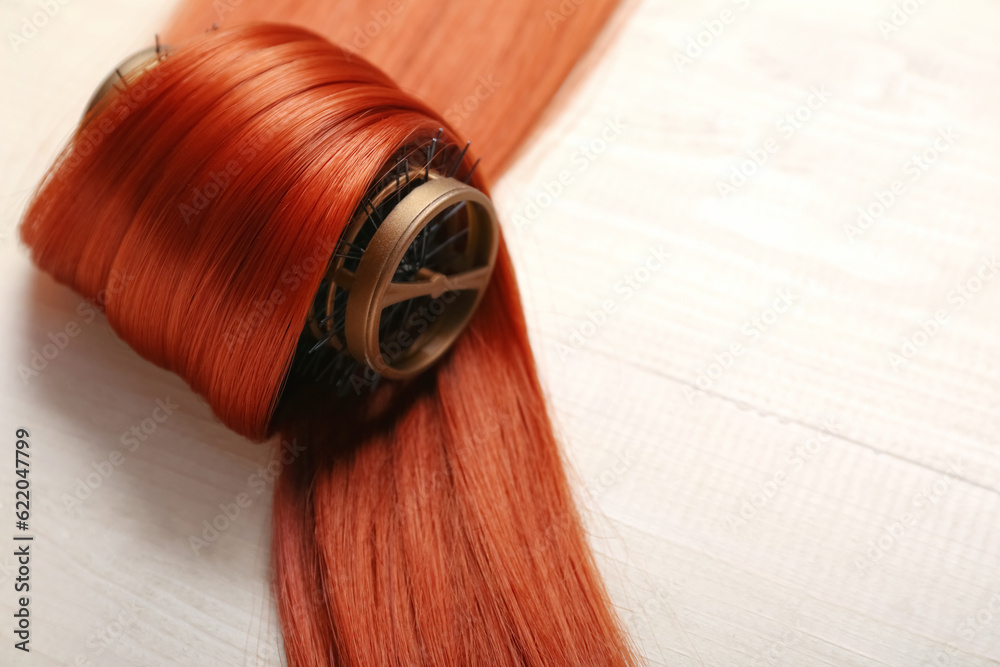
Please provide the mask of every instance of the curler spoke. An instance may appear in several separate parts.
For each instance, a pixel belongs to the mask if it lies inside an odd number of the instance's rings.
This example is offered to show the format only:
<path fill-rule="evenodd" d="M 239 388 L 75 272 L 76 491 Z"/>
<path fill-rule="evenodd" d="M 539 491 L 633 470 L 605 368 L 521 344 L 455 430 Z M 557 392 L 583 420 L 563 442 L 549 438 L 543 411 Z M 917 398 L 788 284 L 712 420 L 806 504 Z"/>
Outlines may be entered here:
<path fill-rule="evenodd" d="M 393 282 L 387 290 L 382 301 L 382 306 L 386 307 L 405 300 L 425 296 L 436 298 L 449 291 L 474 290 L 481 290 L 490 279 L 491 270 L 489 266 L 473 269 L 449 276 L 423 267 L 417 274 L 417 282 L 401 283 Z"/>
<path fill-rule="evenodd" d="M 352 288 L 355 276 L 355 272 L 351 271 L 343 266 L 338 266 L 332 274 L 332 279 L 335 284 L 342 289 L 349 290 Z"/>

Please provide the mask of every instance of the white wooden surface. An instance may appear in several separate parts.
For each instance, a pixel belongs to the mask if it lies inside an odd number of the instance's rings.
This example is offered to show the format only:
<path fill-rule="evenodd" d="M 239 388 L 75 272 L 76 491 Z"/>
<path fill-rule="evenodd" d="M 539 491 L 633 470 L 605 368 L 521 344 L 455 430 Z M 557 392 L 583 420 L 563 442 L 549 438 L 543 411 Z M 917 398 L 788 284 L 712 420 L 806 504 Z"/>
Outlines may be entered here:
<path fill-rule="evenodd" d="M 630 3 L 590 69 L 495 191 L 523 284 L 534 341 L 609 587 L 643 654 L 651 665 L 990 665 L 1000 662 L 1000 502 L 998 474 L 1000 278 L 976 282 L 1000 249 L 1000 122 L 1000 7 L 984 0 L 929 2 L 876 0 L 827 3 L 778 0 L 659 2 Z M 33 492 L 32 654 L 12 650 L 12 546 L 13 454 L 0 459 L 0 589 L 0 664 L 280 665 L 277 624 L 267 584 L 267 490 L 211 546 L 195 556 L 187 538 L 243 491 L 269 452 L 225 431 L 179 379 L 140 360 L 71 294 L 34 269 L 12 234 L 28 193 L 75 122 L 91 89 L 122 56 L 147 42 L 169 11 L 170 1 L 70 0 L 15 54 L 8 37 L 39 4 L 18 0 L 0 8 L 3 72 L 0 312 L 0 450 L 12 451 L 15 426 L 31 428 Z M 71 512 L 63 501 L 121 445 L 122 435 L 152 416 L 157 399 L 180 406 Z M 17 368 L 72 321 L 82 329 L 39 376 L 22 381 Z M 718 189 L 752 152 L 770 151 L 764 164 L 725 198 Z M 895 200 L 859 235 L 844 230 L 896 184 Z M 914 337 L 920 348 L 897 368 L 889 355 Z M 702 51 L 686 63 L 677 59 L 701 31 Z M 945 151 L 931 155 L 940 130 L 956 135 Z M 671 254 L 643 270 L 654 249 Z M 562 173 L 562 192 L 546 196 Z"/>

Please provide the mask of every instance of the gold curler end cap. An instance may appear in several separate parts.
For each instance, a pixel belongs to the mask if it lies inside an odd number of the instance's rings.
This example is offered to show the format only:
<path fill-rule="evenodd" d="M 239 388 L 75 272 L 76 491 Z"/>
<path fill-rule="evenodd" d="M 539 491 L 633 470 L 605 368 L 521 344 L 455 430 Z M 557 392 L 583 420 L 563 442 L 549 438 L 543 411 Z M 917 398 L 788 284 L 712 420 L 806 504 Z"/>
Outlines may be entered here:
<path fill-rule="evenodd" d="M 401 379 L 416 376 L 439 360 L 467 326 L 480 303 L 493 272 L 499 243 L 499 225 L 491 201 L 483 192 L 456 179 L 429 172 L 427 180 L 407 193 L 385 216 L 365 248 L 353 271 L 344 257 L 335 257 L 328 270 L 330 286 L 326 302 L 331 313 L 338 290 L 348 291 L 341 336 L 330 336 L 327 344 L 346 353 L 387 379 Z M 340 243 L 350 248 L 370 218 L 365 208 L 346 228 Z M 435 261 L 427 263 L 401 281 L 417 246 L 422 246 L 428 260 L 436 253 Z M 373 206 L 395 194 L 391 186 L 374 199 Z M 389 308 L 410 301 L 402 319 Z M 436 246 L 427 251 L 427 238 L 436 238 Z"/>
<path fill-rule="evenodd" d="M 92 95 L 84 112 L 85 116 L 107 99 L 129 85 L 129 83 L 157 65 L 169 50 L 169 46 L 159 44 L 158 37 L 156 45 L 141 50 L 124 59 L 101 83 Z"/>

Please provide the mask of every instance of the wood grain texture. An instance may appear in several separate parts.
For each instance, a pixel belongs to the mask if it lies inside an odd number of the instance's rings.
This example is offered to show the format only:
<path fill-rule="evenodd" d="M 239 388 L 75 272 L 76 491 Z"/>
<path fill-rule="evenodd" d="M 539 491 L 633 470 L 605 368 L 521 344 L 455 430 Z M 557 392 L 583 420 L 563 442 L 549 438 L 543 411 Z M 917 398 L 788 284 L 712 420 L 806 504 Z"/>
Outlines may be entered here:
<path fill-rule="evenodd" d="M 641 652 L 651 665 L 992 665 L 1000 662 L 1000 348 L 1000 275 L 990 274 L 1000 246 L 995 214 L 1000 202 L 1000 7 L 984 0 L 938 3 L 878 2 L 805 3 L 788 0 L 629 3 L 598 51 L 494 193 L 522 282 L 533 341 L 602 569 Z M 80 298 L 36 272 L 11 234 L 31 189 L 74 124 L 92 86 L 126 53 L 145 44 L 170 10 L 170 2 L 70 0 L 16 54 L 5 36 L 38 9 L 36 2 L 8 2 L 0 12 L 5 41 L 0 67 L 9 97 L 2 109 L 1 273 L 2 433 L 29 426 L 33 443 L 33 651 L 29 659 L 13 649 L 7 622 L 0 624 L 0 663 L 127 665 L 279 665 L 278 629 L 267 581 L 269 490 L 262 491 L 210 547 L 195 556 L 187 540 L 240 493 L 255 493 L 254 475 L 271 453 L 226 431 L 179 379 L 144 362 L 113 336 L 100 316 L 89 322 Z M 122 447 L 121 438 L 168 398 L 178 408 L 72 511 L 63 499 Z M 71 321 L 82 329 L 42 373 L 24 382 L 17 369 Z M 0 615 L 13 611 L 12 556 L 0 556 Z M 0 521 L 12 521 L 13 467 L 0 465 Z M 741 166 L 752 173 L 728 194 L 719 190 Z M 859 208 L 875 210 L 891 199 L 865 229 L 856 228 Z"/>

